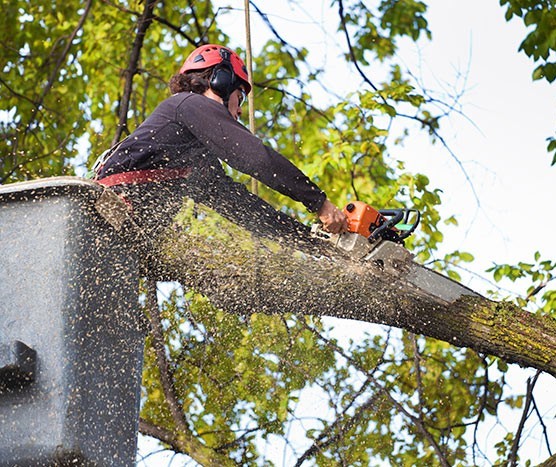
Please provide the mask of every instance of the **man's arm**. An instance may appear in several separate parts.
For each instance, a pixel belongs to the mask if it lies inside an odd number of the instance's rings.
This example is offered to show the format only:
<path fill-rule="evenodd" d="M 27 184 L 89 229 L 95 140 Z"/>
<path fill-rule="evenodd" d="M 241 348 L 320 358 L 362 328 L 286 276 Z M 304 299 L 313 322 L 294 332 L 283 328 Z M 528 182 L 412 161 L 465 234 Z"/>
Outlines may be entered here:
<path fill-rule="evenodd" d="M 233 119 L 225 107 L 219 103 L 200 95 L 192 94 L 178 108 L 177 118 L 215 155 L 235 169 L 252 176 L 271 188 L 305 205 L 309 211 L 316 212 L 326 228 L 332 232 L 346 231 L 347 222 L 344 214 L 340 211 L 326 198 L 326 194 L 293 164 L 281 154 L 264 144 L 245 127 Z"/>
<path fill-rule="evenodd" d="M 311 212 L 319 211 L 327 195 L 312 182 L 293 164 L 286 158 L 276 151 L 265 145 L 242 125 L 234 120 L 224 106 L 201 95 L 191 94 L 178 109 L 179 114 L 177 118 L 191 131 L 202 144 L 220 159 L 238 171 L 252 176 L 271 188 L 295 200 L 303 203 Z"/>

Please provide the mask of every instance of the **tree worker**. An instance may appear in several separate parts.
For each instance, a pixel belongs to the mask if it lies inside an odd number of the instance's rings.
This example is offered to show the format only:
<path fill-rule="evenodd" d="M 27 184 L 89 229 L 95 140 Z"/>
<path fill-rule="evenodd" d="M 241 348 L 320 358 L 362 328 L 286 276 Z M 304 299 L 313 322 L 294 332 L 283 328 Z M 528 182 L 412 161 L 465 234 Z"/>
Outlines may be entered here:
<path fill-rule="evenodd" d="M 263 226 L 267 231 L 280 226 L 297 224 L 288 216 L 276 210 L 227 176 L 220 160 L 242 173 L 250 175 L 271 188 L 303 204 L 310 212 L 316 212 L 325 229 L 335 234 L 347 230 L 346 215 L 327 199 L 326 194 L 286 158 L 262 142 L 238 121 L 241 114 L 241 105 L 251 90 L 245 65 L 236 53 L 224 46 L 208 44 L 195 49 L 170 81 L 172 96 L 163 101 L 134 132 L 109 151 L 106 157 L 97 163 L 95 179 L 100 183 L 113 189 L 129 202 L 141 227 L 155 230 L 167 226 L 182 205 L 184 196 L 200 202 L 253 231 Z"/>

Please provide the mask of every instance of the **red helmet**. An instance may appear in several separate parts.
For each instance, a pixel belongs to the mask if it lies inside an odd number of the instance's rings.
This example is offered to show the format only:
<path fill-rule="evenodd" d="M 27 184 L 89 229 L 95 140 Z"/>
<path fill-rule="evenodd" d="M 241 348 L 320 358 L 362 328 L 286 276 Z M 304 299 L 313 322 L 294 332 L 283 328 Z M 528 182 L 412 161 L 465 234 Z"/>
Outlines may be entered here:
<path fill-rule="evenodd" d="M 226 61 L 230 63 L 234 73 L 242 82 L 246 93 L 250 93 L 251 89 L 248 77 L 247 69 L 243 61 L 237 53 L 226 47 L 212 44 L 208 44 L 199 47 L 192 52 L 187 58 L 178 73 L 184 74 L 189 71 L 196 70 L 200 70 L 212 67 Z"/>

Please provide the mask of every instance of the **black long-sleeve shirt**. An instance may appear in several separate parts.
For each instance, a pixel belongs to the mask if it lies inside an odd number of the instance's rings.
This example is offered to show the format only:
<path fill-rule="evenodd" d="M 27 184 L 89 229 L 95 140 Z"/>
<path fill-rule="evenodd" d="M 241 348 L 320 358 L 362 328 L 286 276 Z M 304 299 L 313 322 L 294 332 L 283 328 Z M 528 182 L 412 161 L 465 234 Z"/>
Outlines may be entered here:
<path fill-rule="evenodd" d="M 309 211 L 314 212 L 320 208 L 326 199 L 326 194 L 307 178 L 300 170 L 281 154 L 264 144 L 246 128 L 234 119 L 223 105 L 202 95 L 191 93 L 178 93 L 163 101 L 155 110 L 114 152 L 101 169 L 99 178 L 122 172 L 162 168 L 190 168 L 203 171 L 210 177 L 217 178 L 226 176 L 219 159 L 241 172 L 252 176 L 271 188 L 291 198 L 304 204 Z"/>

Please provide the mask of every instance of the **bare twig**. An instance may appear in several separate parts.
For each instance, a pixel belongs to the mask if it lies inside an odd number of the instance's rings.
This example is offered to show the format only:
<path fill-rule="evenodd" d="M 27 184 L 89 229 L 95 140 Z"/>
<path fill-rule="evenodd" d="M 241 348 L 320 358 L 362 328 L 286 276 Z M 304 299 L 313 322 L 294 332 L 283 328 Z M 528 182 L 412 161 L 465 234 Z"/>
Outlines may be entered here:
<path fill-rule="evenodd" d="M 65 38 L 65 45 L 61 53 L 56 55 L 56 62 L 46 82 L 43 86 L 36 86 L 43 89 L 36 99 L 31 99 L 17 92 L 8 85 L 5 81 L 0 79 L 0 83 L 13 95 L 32 104 L 31 116 L 20 133 L 20 137 L 24 139 L 29 133 L 33 134 L 33 128 L 39 127 L 39 122 L 45 115 L 43 103 L 46 97 L 56 82 L 59 73 L 68 56 L 74 40 L 77 35 L 82 28 L 89 13 L 92 4 L 92 0 L 88 0 L 76 26 L 67 38 Z M 51 153 L 30 158 L 25 161 L 15 161 L 14 167 L 3 174 L 2 179 L 2 183 L 8 179 L 13 173 L 28 163 L 51 155 Z M 63 39 L 58 37 L 52 49 L 53 51 Z M 12 149 L 10 154 L 17 155 L 17 142 Z M 68 136 L 61 142 L 57 149 L 70 138 Z"/>
<path fill-rule="evenodd" d="M 386 396 L 398 411 L 415 423 L 418 430 L 424 437 L 428 442 L 435 452 L 441 465 L 444 467 L 449 467 L 449 463 L 445 455 L 440 447 L 430 432 L 426 428 L 424 424 L 421 420 L 410 413 L 404 406 L 394 399 L 390 393 L 385 392 Z"/>
<path fill-rule="evenodd" d="M 301 466 L 305 461 L 318 452 L 330 445 L 334 443 L 339 439 L 361 419 L 365 413 L 372 409 L 379 401 L 382 397 L 385 390 L 382 389 L 376 392 L 365 402 L 357 408 L 353 416 L 346 416 L 346 410 L 343 411 L 342 415 L 326 428 L 314 442 L 296 461 L 295 467 Z M 367 380 L 364 385 L 365 388 L 369 384 L 371 380 Z"/>
<path fill-rule="evenodd" d="M 414 354 L 414 363 L 416 379 L 418 398 L 419 415 L 419 419 L 422 420 L 423 418 L 423 387 L 421 365 L 421 356 L 417 341 L 415 334 L 411 333 L 410 338 L 413 346 Z"/>
<path fill-rule="evenodd" d="M 534 410 L 538 418 L 539 422 L 542 427 L 543 434 L 549 455 L 552 456 L 552 451 L 548 435 L 548 431 L 542 415 L 539 410 L 536 403 L 535 399 L 533 398 L 532 402 Z"/>
<path fill-rule="evenodd" d="M 185 32 L 181 27 L 170 22 L 165 18 L 159 16 L 153 13 L 152 20 L 161 24 L 167 27 L 185 39 L 190 43 L 196 46 L 200 44 L 197 41 Z M 132 10 L 120 4 L 113 2 L 109 0 L 101 0 L 106 4 L 117 9 L 122 12 L 133 15 L 139 17 L 142 15 L 140 12 Z"/>
<path fill-rule="evenodd" d="M 448 144 L 445 139 L 431 123 L 430 121 L 422 119 L 417 116 L 407 115 L 408 114 L 396 113 L 400 117 L 405 118 L 417 121 L 425 127 L 427 127 L 432 135 L 439 140 L 441 144 L 459 167 L 469 185 L 476 202 L 477 206 L 481 207 L 481 202 L 478 194 L 472 182 L 469 174 L 465 168 L 462 162 L 456 155 Z"/>
<path fill-rule="evenodd" d="M 83 26 L 88 15 L 92 4 L 92 0 L 88 0 L 85 6 L 84 12 L 81 16 L 77 25 L 71 33 L 67 40 L 64 48 L 62 52 L 58 57 L 55 66 L 50 75 L 36 104 L 37 108 L 41 106 L 46 96 L 54 84 L 58 75 L 60 69 L 69 53 L 74 39 Z"/>
<path fill-rule="evenodd" d="M 432 135 L 440 141 L 442 145 L 461 170 L 466 180 L 470 186 L 477 205 L 477 206 L 481 206 L 481 202 L 469 175 L 462 163 L 447 143 L 445 139 L 438 132 L 432 121 L 426 120 L 413 115 L 402 114 L 396 111 L 397 116 L 417 121 L 427 128 Z M 340 21 L 346 40 L 350 57 L 356 69 L 365 82 L 370 85 L 373 90 L 377 93 L 385 104 L 389 105 L 385 97 L 380 92 L 378 88 L 368 77 L 361 68 L 355 55 L 347 27 L 345 18 L 343 0 L 338 0 Z"/>
<path fill-rule="evenodd" d="M 299 56 L 300 51 L 295 47 L 290 44 L 284 39 L 280 35 L 274 26 L 270 21 L 267 14 L 263 13 L 259 7 L 252 1 L 250 0 L 249 4 L 250 3 L 261 18 L 271 31 L 276 38 L 288 52 L 291 57 L 290 49 L 295 51 Z"/>
<path fill-rule="evenodd" d="M 489 379 L 488 364 L 485 357 L 481 357 L 484 368 L 485 373 L 483 379 L 483 392 L 475 421 L 473 421 L 474 426 L 473 439 L 473 450 L 472 448 L 473 463 L 476 464 L 476 448 L 482 456 L 483 454 L 479 446 L 478 439 L 479 424 L 481 420 L 483 413 L 487 406 L 488 394 L 488 387 Z"/>
<path fill-rule="evenodd" d="M 548 285 L 548 283 L 555 279 L 556 279 L 556 275 L 555 277 L 551 277 L 542 282 L 529 293 L 527 295 L 525 299 L 528 302 L 531 298 L 537 294 L 544 288 Z"/>
<path fill-rule="evenodd" d="M 27 164 L 52 157 L 54 153 L 63 148 L 69 139 L 70 135 L 66 135 L 65 139 L 60 142 L 57 146 L 50 151 L 36 156 L 30 156 L 23 160 L 17 159 L 17 156 L 15 156 L 15 149 L 9 153 L 14 156 L 13 166 L 8 169 L 2 170 L 2 174 L 0 177 L 0 184 L 7 182 L 13 174 Z M 40 138 L 37 137 L 37 139 L 40 144 Z M 30 133 L 34 135 L 34 131 Z"/>
<path fill-rule="evenodd" d="M 197 14 L 195 2 L 194 0 L 188 0 L 188 2 L 187 2 L 191 12 L 191 17 L 193 18 L 195 26 L 197 30 L 198 35 L 202 37 L 201 33 L 203 29 L 201 23 Z"/>
<path fill-rule="evenodd" d="M 526 398 L 525 403 L 520 421 L 515 435 L 510 454 L 508 458 L 508 465 L 512 467 L 517 466 L 518 451 L 522 433 L 524 428 L 525 423 L 528 417 L 529 417 L 531 404 L 533 400 L 533 396 L 532 394 L 537 380 L 540 374 L 540 371 L 537 371 L 533 377 L 527 379 L 527 383 Z"/>
<path fill-rule="evenodd" d="M 355 56 L 353 48 L 347 27 L 345 18 L 343 0 L 338 0 L 339 13 L 342 29 L 344 33 L 348 47 L 349 54 L 352 61 L 358 72 L 365 82 L 371 86 L 374 91 L 379 92 L 377 87 L 367 76 L 360 67 L 358 61 Z M 385 97 L 381 96 L 382 100 L 386 103 Z"/>

